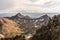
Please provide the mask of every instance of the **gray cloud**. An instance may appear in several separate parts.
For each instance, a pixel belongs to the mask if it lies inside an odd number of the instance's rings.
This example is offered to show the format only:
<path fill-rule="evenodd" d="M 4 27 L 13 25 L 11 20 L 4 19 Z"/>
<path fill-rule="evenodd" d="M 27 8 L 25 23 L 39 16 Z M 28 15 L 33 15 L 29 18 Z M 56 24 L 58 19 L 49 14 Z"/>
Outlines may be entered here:
<path fill-rule="evenodd" d="M 40 3 L 40 0 L 29 0 L 33 2 L 31 3 L 32 2 L 26 3 L 23 4 L 30 6 L 35 6 L 46 7 L 50 7 L 55 5 L 56 3 L 53 1 L 42 2 Z M 42 5 L 41 3 L 44 3 Z"/>
<path fill-rule="evenodd" d="M 48 1 L 44 0 L 43 1 L 41 0 L 0 0 L 0 12 L 15 12 L 17 11 L 17 13 L 19 9 L 19 11 L 22 10 L 23 11 L 24 10 L 28 12 L 34 12 L 47 13 L 60 13 L 60 0 L 52 0 L 50 1 L 46 0 Z M 1 11 L 1 10 L 2 10 L 3 11 Z"/>
<path fill-rule="evenodd" d="M 3 10 L 8 8 L 13 7 L 13 1 L 9 0 L 0 0 L 0 10 Z"/>
<path fill-rule="evenodd" d="M 40 0 L 31 0 L 29 1 L 34 2 L 38 1 Z"/>

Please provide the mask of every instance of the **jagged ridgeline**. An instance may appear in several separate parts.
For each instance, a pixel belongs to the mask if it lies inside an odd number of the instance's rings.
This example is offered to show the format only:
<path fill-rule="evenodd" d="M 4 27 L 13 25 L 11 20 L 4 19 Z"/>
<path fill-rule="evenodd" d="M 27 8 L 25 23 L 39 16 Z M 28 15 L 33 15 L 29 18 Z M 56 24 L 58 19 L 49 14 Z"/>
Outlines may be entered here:
<path fill-rule="evenodd" d="M 42 16 L 37 18 L 33 18 L 29 16 L 25 16 L 19 13 L 15 15 L 10 17 L 4 17 L 0 18 L 0 25 L 1 27 L 0 28 L 1 40 L 60 40 L 60 15 L 56 15 L 52 17 L 50 17 L 46 14 Z"/>
<path fill-rule="evenodd" d="M 28 16 L 24 16 L 19 13 L 16 15 L 11 17 L 10 19 L 14 20 L 16 22 L 20 25 L 20 29 L 21 27 L 24 31 L 25 32 L 27 33 L 25 34 L 31 34 L 29 33 L 34 34 L 32 33 L 36 31 L 34 30 L 41 28 L 42 25 L 47 25 L 48 23 L 49 18 L 50 18 L 47 14 L 42 16 L 38 18 L 32 18 Z"/>
<path fill-rule="evenodd" d="M 60 15 L 56 15 L 54 16 L 51 18 L 50 18 L 48 23 L 47 26 L 43 25 L 40 29 L 36 30 L 36 32 L 33 37 L 32 36 L 30 40 L 60 40 Z"/>

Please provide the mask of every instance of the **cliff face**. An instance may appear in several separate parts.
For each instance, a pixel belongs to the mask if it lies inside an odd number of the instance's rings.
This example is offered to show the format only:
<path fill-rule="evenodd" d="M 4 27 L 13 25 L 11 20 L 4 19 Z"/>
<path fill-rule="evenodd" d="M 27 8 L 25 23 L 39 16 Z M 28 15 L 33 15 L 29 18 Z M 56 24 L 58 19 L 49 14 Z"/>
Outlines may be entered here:
<path fill-rule="evenodd" d="M 54 16 L 50 19 L 49 20 L 48 25 L 45 26 L 44 24 L 40 29 L 38 29 L 33 37 L 32 36 L 30 40 L 60 40 L 60 15 L 56 15 Z"/>
<path fill-rule="evenodd" d="M 34 34 L 35 33 L 37 29 L 41 28 L 42 25 L 47 25 L 48 24 L 49 16 L 48 15 L 44 15 L 38 18 L 32 18 L 28 16 L 24 16 L 19 13 L 18 14 L 9 18 L 10 19 L 14 21 L 19 25 L 20 25 L 20 28 L 24 30 L 22 31 L 26 32 L 24 33 L 28 35 L 30 34 Z"/>
<path fill-rule="evenodd" d="M 21 29 L 19 29 L 17 24 L 13 21 L 6 18 L 0 18 L 0 34 L 4 35 L 6 37 L 13 37 L 17 35 L 20 35 L 21 33 Z"/>

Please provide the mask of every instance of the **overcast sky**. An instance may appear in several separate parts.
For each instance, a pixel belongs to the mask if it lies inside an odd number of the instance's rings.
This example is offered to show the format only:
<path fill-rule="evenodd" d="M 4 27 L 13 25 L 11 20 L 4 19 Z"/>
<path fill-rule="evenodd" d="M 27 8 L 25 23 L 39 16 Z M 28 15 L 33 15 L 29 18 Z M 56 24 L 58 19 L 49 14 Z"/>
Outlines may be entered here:
<path fill-rule="evenodd" d="M 8 12 L 17 12 L 21 11 L 34 12 L 47 13 L 60 13 L 60 0 L 0 0 L 0 13 L 3 12 L 7 13 Z"/>

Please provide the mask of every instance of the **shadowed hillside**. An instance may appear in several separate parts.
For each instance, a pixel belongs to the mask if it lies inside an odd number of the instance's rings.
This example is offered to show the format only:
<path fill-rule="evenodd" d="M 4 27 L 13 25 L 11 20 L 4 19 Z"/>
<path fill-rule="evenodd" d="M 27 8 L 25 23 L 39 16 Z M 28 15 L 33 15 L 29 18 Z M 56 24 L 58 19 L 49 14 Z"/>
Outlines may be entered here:
<path fill-rule="evenodd" d="M 32 36 L 30 40 L 60 40 L 60 15 L 56 15 L 52 17 L 52 20 L 50 17 L 50 19 L 47 26 L 45 25 L 43 25 L 40 29 L 36 30 L 36 32 L 33 37 Z"/>

